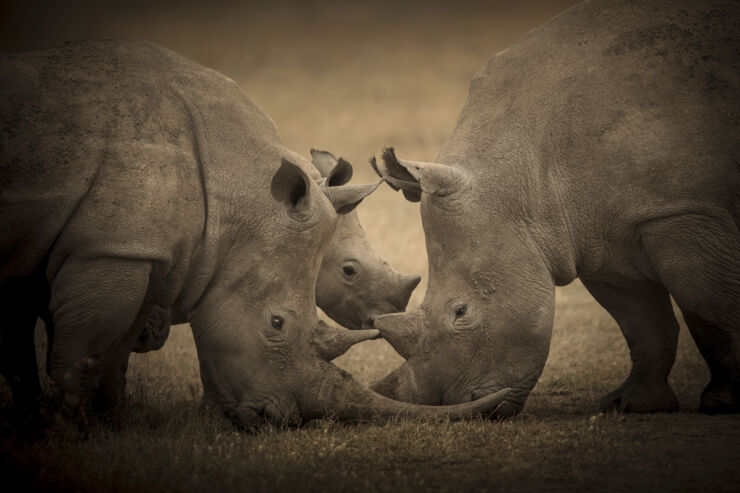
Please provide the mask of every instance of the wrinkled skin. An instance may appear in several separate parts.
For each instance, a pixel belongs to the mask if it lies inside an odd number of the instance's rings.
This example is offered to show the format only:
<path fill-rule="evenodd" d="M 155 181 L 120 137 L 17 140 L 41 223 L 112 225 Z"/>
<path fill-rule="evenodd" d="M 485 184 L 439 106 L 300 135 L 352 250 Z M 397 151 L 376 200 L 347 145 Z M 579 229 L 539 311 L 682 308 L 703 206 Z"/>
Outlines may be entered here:
<path fill-rule="evenodd" d="M 361 225 L 356 210 L 339 216 L 336 230 L 322 261 L 316 287 L 316 303 L 327 315 L 341 325 L 350 329 L 372 328 L 372 322 L 378 315 L 397 312 L 403 312 L 413 291 L 420 281 L 420 276 L 400 274 L 391 267 L 377 252 L 369 241 Z M 341 158 L 337 159 L 327 151 L 311 150 L 312 162 L 325 180 L 325 186 L 329 188 L 346 184 L 352 176 L 352 166 Z"/>
<path fill-rule="evenodd" d="M 668 294 L 675 299 L 712 374 L 700 400 L 702 412 L 737 412 L 740 408 L 740 155 L 739 7 L 737 2 L 639 1 L 588 1 L 566 11 L 489 60 L 473 80 L 457 126 L 434 164 L 404 161 L 388 149 L 374 167 L 385 180 L 412 201 L 420 201 L 429 260 L 429 288 L 419 311 L 376 318 L 375 327 L 408 361 L 372 388 L 387 396 L 415 403 L 462 403 L 506 386 L 513 389 L 499 415 L 518 413 L 542 371 L 549 349 L 556 285 L 565 285 L 577 277 L 617 321 L 630 349 L 632 369 L 624 384 L 603 398 L 599 408 L 639 412 L 672 411 L 679 406 L 667 379 L 675 358 L 678 329 Z"/>
<path fill-rule="evenodd" d="M 380 256 L 370 243 L 360 223 L 357 211 L 353 210 L 339 216 L 336 229 L 322 262 L 316 288 L 316 303 L 331 318 L 348 329 L 372 328 L 373 319 L 381 314 L 403 312 L 413 291 L 421 279 L 419 275 L 406 275 L 398 273 Z M 331 194 L 332 188 L 348 184 L 353 172 L 351 164 L 341 158 L 337 159 L 329 152 L 311 149 L 312 163 L 316 169 L 309 176 L 320 185 L 327 194 Z M 155 307 L 147 320 L 134 348 L 134 352 L 142 353 L 160 349 L 168 338 L 171 326 L 171 315 L 165 307 Z"/>
<path fill-rule="evenodd" d="M 5 56 L 0 59 L 2 161 L 0 207 L 0 286 L 3 318 L 0 327 L 0 369 L 13 388 L 15 402 L 32 397 L 38 384 L 32 333 L 38 314 L 53 321 L 54 335 L 49 362 L 54 394 L 72 412 L 83 411 L 94 400 L 101 410 L 116 408 L 124 387 L 107 381 L 124 375 L 127 357 L 148 322 L 167 324 L 161 313 L 170 313 L 172 324 L 188 320 L 193 328 L 206 400 L 214 402 L 241 427 L 252 428 L 266 420 L 280 425 L 332 414 L 347 420 L 384 419 L 394 415 L 468 417 L 493 411 L 506 392 L 469 405 L 435 408 L 398 403 L 377 395 L 328 362 L 357 342 L 378 336 L 377 330 L 349 331 L 328 327 L 317 320 L 314 290 L 320 262 L 337 225 L 337 213 L 349 212 L 376 186 L 348 185 L 322 192 L 309 176 L 311 165 L 283 146 L 271 121 L 227 78 L 149 42 L 105 40 L 72 43 L 47 51 Z"/>

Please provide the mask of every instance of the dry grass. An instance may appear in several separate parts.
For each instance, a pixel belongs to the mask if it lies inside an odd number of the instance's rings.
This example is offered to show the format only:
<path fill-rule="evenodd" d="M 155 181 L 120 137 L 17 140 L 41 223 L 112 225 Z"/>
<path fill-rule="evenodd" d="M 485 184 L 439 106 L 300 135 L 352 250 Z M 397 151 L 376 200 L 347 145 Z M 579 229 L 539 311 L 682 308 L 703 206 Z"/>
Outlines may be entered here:
<path fill-rule="evenodd" d="M 685 412 L 668 415 L 631 416 L 594 414 L 599 397 L 618 385 L 629 372 L 629 356 L 621 334 L 610 318 L 577 283 L 558 290 L 556 317 L 549 362 L 522 415 L 507 422 L 399 422 L 381 426 L 346 426 L 325 420 L 295 431 L 266 430 L 256 435 L 237 434 L 224 419 L 199 410 L 200 382 L 192 337 L 186 327 L 176 327 L 163 351 L 132 357 L 128 388 L 131 404 L 119 429 L 94 424 L 85 436 L 64 424 L 37 441 L 17 439 L 6 427 L 0 441 L 0 471 L 6 484 L 12 480 L 33 489 L 81 491 L 211 491 L 338 490 L 357 491 L 620 490 L 682 490 L 737 491 L 740 487 L 740 420 L 736 417 L 710 417 L 693 413 L 709 373 L 684 328 L 672 382 Z M 119 9 L 114 16 L 92 6 L 90 12 L 49 8 L 29 16 L 36 29 L 8 20 L 1 40 L 8 49 L 30 48 L 65 39 L 106 35 L 151 38 L 231 76 L 272 116 L 288 146 L 305 154 L 311 146 L 328 149 L 353 161 L 359 181 L 374 179 L 365 160 L 384 145 L 394 144 L 403 156 L 432 161 L 454 125 L 470 79 L 486 58 L 570 3 L 564 2 L 502 2 L 441 4 L 385 3 L 371 7 L 324 1 L 308 7 L 261 3 L 250 7 L 224 7 L 202 12 L 178 8 L 142 11 Z M 418 208 L 385 188 L 366 200 L 359 213 L 369 236 L 385 257 L 401 271 L 426 273 L 426 261 Z M 354 348 L 337 362 L 366 384 L 378 379 L 403 361 L 384 341 L 369 341 Z M 424 282 L 411 299 L 412 307 L 422 301 Z M 0 402 L 8 404 L 7 388 Z M 68 23 L 76 15 L 84 21 Z"/>

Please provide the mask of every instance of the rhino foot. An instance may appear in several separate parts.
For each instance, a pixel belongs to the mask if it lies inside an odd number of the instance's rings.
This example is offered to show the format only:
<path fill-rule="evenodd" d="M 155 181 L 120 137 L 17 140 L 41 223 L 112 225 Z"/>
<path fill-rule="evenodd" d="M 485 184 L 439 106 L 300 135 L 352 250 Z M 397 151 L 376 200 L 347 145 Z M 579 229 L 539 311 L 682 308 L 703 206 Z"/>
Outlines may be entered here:
<path fill-rule="evenodd" d="M 719 384 L 711 381 L 702 393 L 701 402 L 699 409 L 700 412 L 710 414 L 721 414 L 736 413 L 740 412 L 740 392 L 733 392 L 732 386 Z"/>
<path fill-rule="evenodd" d="M 621 412 L 636 413 L 665 412 L 674 412 L 679 409 L 678 400 L 667 381 L 660 384 L 640 385 L 627 381 L 619 388 L 611 392 L 601 399 L 598 411 L 603 412 L 614 410 Z"/>

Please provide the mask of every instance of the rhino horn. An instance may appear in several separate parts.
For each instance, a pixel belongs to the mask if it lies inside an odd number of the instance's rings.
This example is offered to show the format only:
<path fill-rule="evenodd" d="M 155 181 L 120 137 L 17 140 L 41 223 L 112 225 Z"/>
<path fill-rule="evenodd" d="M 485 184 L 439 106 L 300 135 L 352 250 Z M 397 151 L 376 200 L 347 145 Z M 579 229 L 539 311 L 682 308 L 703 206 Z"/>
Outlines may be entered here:
<path fill-rule="evenodd" d="M 374 327 L 379 330 L 381 336 L 403 357 L 407 359 L 412 355 L 416 353 L 417 348 L 420 343 L 421 334 L 419 330 L 420 316 L 418 312 L 405 312 L 401 313 L 387 314 L 376 317 L 374 321 Z"/>
<path fill-rule="evenodd" d="M 337 213 L 344 214 L 351 212 L 363 199 L 371 193 L 379 186 L 381 182 L 373 184 L 354 185 L 328 186 L 325 185 L 321 188 L 334 207 Z"/>
<path fill-rule="evenodd" d="M 321 358 L 326 361 L 330 361 L 340 356 L 350 349 L 353 345 L 363 341 L 373 339 L 379 337 L 379 331 L 375 329 L 359 330 L 354 330 L 342 329 L 320 322 L 313 332 L 311 342 Z"/>
<path fill-rule="evenodd" d="M 455 420 L 471 418 L 479 416 L 494 416 L 510 391 L 507 387 L 496 393 L 471 402 L 454 405 L 428 406 L 394 401 L 377 393 L 356 381 L 348 374 L 330 363 L 322 362 L 319 369 L 320 379 L 316 385 L 303 387 L 299 397 L 302 419 L 309 420 L 332 415 L 343 421 L 362 422 L 382 422 L 399 417 L 440 417 Z"/>

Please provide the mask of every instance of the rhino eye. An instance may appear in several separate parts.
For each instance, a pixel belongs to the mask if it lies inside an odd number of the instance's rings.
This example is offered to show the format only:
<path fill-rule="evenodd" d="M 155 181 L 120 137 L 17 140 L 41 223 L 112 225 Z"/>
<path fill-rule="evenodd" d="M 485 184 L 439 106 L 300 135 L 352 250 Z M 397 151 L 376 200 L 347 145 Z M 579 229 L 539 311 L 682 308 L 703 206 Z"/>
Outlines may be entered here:
<path fill-rule="evenodd" d="M 353 277 L 356 273 L 356 272 L 355 268 L 350 265 L 345 265 L 342 269 L 345 276 L 349 277 Z"/>
<path fill-rule="evenodd" d="M 271 323 L 274 328 L 278 330 L 282 330 L 284 322 L 284 320 L 282 317 L 275 315 L 274 314 L 271 318 Z"/>
<path fill-rule="evenodd" d="M 459 305 L 455 310 L 455 319 L 457 319 L 464 316 L 465 315 L 467 310 L 467 306 L 465 305 Z"/>

